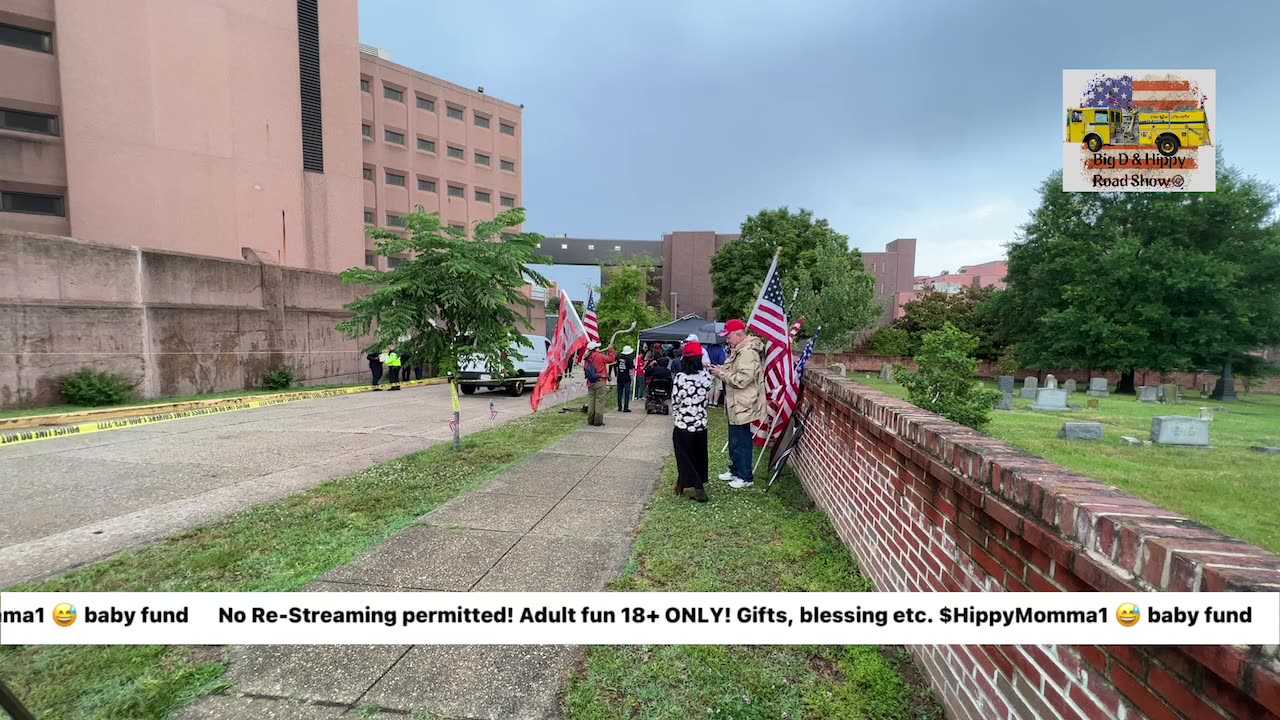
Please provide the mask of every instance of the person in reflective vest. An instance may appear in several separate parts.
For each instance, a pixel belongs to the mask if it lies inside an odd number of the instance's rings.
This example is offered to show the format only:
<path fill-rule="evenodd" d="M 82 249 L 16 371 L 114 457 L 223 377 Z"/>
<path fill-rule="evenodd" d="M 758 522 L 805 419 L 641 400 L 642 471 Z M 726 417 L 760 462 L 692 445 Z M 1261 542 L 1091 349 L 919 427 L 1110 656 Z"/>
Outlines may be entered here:
<path fill-rule="evenodd" d="M 395 351 L 395 346 L 391 345 L 386 349 L 388 350 L 379 357 L 387 367 L 389 375 L 390 389 L 394 391 L 400 389 L 401 373 L 401 360 L 399 356 Z"/>

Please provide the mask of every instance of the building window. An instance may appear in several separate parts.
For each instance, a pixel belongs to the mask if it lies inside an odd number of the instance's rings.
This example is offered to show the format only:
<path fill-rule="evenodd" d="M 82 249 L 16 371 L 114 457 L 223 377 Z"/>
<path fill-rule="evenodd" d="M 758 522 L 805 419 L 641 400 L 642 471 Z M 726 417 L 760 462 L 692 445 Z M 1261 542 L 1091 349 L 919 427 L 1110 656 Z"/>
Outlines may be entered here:
<path fill-rule="evenodd" d="M 464 110 L 460 108 L 451 105 L 447 105 L 447 116 L 452 119 L 460 120 L 464 120 Z"/>
<path fill-rule="evenodd" d="M 404 99 L 404 91 L 384 85 L 384 98 L 403 103 Z"/>
<path fill-rule="evenodd" d="M 388 269 L 394 269 L 399 268 L 403 263 L 403 259 L 395 257 L 389 257 L 388 260 Z"/>
<path fill-rule="evenodd" d="M 447 151 L 448 157 L 463 160 L 465 159 L 465 151 L 461 148 L 449 146 Z"/>
<path fill-rule="evenodd" d="M 614 251 L 617 252 L 621 252 L 622 249 L 620 245 L 615 245 L 614 247 Z"/>
<path fill-rule="evenodd" d="M 500 169 L 504 171 L 515 172 L 515 164 L 513 161 L 505 160 L 500 160 Z"/>
<path fill-rule="evenodd" d="M 465 232 L 465 227 L 461 224 L 450 224 L 449 227 L 456 230 L 460 232 Z"/>
<path fill-rule="evenodd" d="M 365 253 L 365 265 L 371 267 L 375 267 L 375 256 L 369 253 Z"/>
<path fill-rule="evenodd" d="M 479 127 L 488 129 L 490 126 L 490 118 L 482 116 L 477 114 L 473 114 L 474 124 Z"/>
<path fill-rule="evenodd" d="M 501 206 L 506 207 L 515 207 L 515 198 L 510 196 L 500 196 L 500 202 Z"/>
<path fill-rule="evenodd" d="M 362 136 L 366 138 L 373 138 L 372 126 L 368 124 L 362 124 Z"/>
<path fill-rule="evenodd" d="M 420 96 L 416 96 L 416 100 L 417 108 L 424 111 L 435 112 L 435 101 L 431 99 Z"/>
<path fill-rule="evenodd" d="M 489 155 L 484 154 L 476 152 L 475 155 L 475 160 L 476 164 L 488 167 L 491 165 L 491 159 Z"/>
<path fill-rule="evenodd" d="M 319 37 L 318 0 L 297 0 L 297 24 L 299 59 L 299 79 L 301 118 L 301 134 L 303 171 L 324 173 L 324 146 Z"/>
<path fill-rule="evenodd" d="M 595 245 L 593 244 L 588 244 L 586 248 L 590 251 L 595 249 Z"/>
<path fill-rule="evenodd" d="M 405 141 L 405 137 L 403 133 L 390 130 L 384 130 L 384 139 L 389 143 L 403 146 Z"/>
<path fill-rule="evenodd" d="M 370 210 L 365 210 L 363 214 L 364 224 L 374 224 L 374 212 Z"/>
<path fill-rule="evenodd" d="M 500 125 L 500 132 L 507 135 L 511 136 L 515 136 L 515 126 L 509 123 L 501 122 Z"/>
<path fill-rule="evenodd" d="M 370 87 L 370 81 L 367 79 L 361 78 L 360 83 L 360 87 L 361 91 L 367 93 L 371 92 Z"/>
<path fill-rule="evenodd" d="M 51 33 L 0 23 L 0 44 L 41 52 L 52 53 L 52 46 Z"/>
<path fill-rule="evenodd" d="M 434 193 L 437 192 L 436 181 L 420 178 L 419 178 L 417 182 L 418 191 Z"/>
<path fill-rule="evenodd" d="M 405 226 L 403 216 L 388 213 L 386 217 L 388 226 L 391 227 L 402 228 Z"/>
<path fill-rule="evenodd" d="M 58 117 L 51 115 L 0 108 L 0 128 L 19 131 L 36 133 L 57 136 L 59 132 Z"/>
<path fill-rule="evenodd" d="M 62 196 L 4 191 L 0 193 L 0 211 L 18 213 L 65 216 L 65 202 Z"/>
<path fill-rule="evenodd" d="M 448 196 L 450 197 L 465 198 L 465 190 L 462 186 L 448 185 Z"/>
<path fill-rule="evenodd" d="M 422 151 L 433 153 L 436 153 L 436 144 L 434 141 L 421 138 L 418 138 L 417 143 L 417 148 Z"/>
<path fill-rule="evenodd" d="M 491 203 L 491 193 L 477 190 L 475 193 L 475 200 L 479 202 L 487 203 Z"/>
<path fill-rule="evenodd" d="M 568 245 L 566 243 L 562 243 L 559 249 L 566 250 L 568 249 Z"/>
<path fill-rule="evenodd" d="M 394 173 L 387 171 L 385 175 L 385 181 L 387 185 L 402 187 L 406 185 L 405 175 Z"/>
<path fill-rule="evenodd" d="M 373 181 L 374 179 L 373 169 L 369 167 L 363 167 L 363 179 L 367 181 Z"/>

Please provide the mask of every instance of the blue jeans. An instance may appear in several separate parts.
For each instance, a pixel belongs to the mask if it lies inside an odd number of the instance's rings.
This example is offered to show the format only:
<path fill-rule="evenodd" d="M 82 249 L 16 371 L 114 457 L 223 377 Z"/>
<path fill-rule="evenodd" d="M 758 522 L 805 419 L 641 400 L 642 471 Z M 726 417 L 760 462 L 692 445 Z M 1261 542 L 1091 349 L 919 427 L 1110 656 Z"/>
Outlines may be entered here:
<path fill-rule="evenodd" d="M 752 424 L 729 425 L 729 445 L 730 471 L 736 477 L 745 481 L 752 481 L 753 441 Z"/>

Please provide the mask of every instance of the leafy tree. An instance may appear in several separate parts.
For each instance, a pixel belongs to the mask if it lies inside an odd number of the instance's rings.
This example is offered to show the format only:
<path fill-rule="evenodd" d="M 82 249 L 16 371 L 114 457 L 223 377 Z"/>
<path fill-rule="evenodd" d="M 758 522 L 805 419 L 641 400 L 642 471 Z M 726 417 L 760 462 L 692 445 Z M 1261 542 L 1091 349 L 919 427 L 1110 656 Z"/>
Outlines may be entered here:
<path fill-rule="evenodd" d="M 829 243 L 821 243 L 814 248 L 814 264 L 798 266 L 791 275 L 783 274 L 783 286 L 788 292 L 787 299 L 795 298 L 787 308 L 791 320 L 802 317 L 806 320 L 800 335 L 809 336 L 820 327 L 821 331 L 816 348 L 827 353 L 850 348 L 854 345 L 855 336 L 876 322 L 883 308 L 874 299 L 874 279 L 865 272 L 860 253 Z"/>
<path fill-rule="evenodd" d="M 969 286 L 956 293 L 947 293 L 928 287 L 914 300 L 903 305 L 903 316 L 894 321 L 893 326 L 906 331 L 912 340 L 909 354 L 913 354 L 921 348 L 924 334 L 942 329 L 948 322 L 964 332 L 973 335 L 978 339 L 977 356 L 982 359 L 994 359 L 1002 349 L 997 343 L 998 319 L 980 312 L 980 307 L 994 299 L 1001 292 L 992 287 Z"/>
<path fill-rule="evenodd" d="M 560 307 L 560 298 L 558 294 L 557 295 L 548 297 L 545 302 L 546 314 L 550 316 L 558 316 Z"/>
<path fill-rule="evenodd" d="M 1276 220 L 1277 197 L 1273 189 L 1230 168 L 1219 159 L 1216 193 L 1064 193 L 1057 172 L 1041 188 L 1041 203 L 1010 249 L 1007 297 L 1000 312 L 1003 336 L 1018 343 L 1020 357 L 1032 367 L 1067 367 L 1123 371 L 1122 389 L 1131 388 L 1134 368 L 1164 372 L 1205 367 L 1229 371 L 1251 362 L 1249 352 L 1280 342 L 1280 228 Z"/>
<path fill-rule="evenodd" d="M 664 322 L 663 309 L 646 304 L 647 297 L 654 289 L 650 281 L 649 271 L 653 266 L 653 262 L 643 259 L 621 260 L 615 265 L 601 268 L 607 280 L 599 290 L 596 309 L 601 341 L 606 344 L 613 333 L 635 322 L 638 331 Z"/>
<path fill-rule="evenodd" d="M 923 409 L 934 412 L 956 422 L 979 430 L 988 423 L 990 413 L 1000 395 L 999 391 L 985 388 L 976 380 L 978 361 L 972 356 L 978 345 L 977 338 L 960 330 L 947 321 L 941 330 L 924 333 L 921 351 L 915 356 L 917 371 L 907 372 L 901 365 L 896 375 L 903 386 L 907 388 L 909 401 Z"/>
<path fill-rule="evenodd" d="M 1020 368 L 1017 353 L 1017 349 L 1015 345 L 1008 345 L 1001 354 L 998 359 L 996 365 L 997 373 L 1002 376 L 1014 376 Z"/>
<path fill-rule="evenodd" d="M 911 349 L 911 339 L 907 331 L 901 328 L 888 326 L 879 328 L 870 335 L 867 340 L 868 349 L 875 355 L 902 356 L 909 356 Z"/>
<path fill-rule="evenodd" d="M 372 286 L 371 293 L 346 306 L 353 314 L 337 327 L 348 339 L 372 336 L 369 351 L 396 344 L 399 352 L 430 364 L 438 372 L 455 374 L 471 358 L 483 363 L 491 374 L 513 371 L 511 361 L 503 356 L 513 348 L 530 347 L 522 333 L 529 329 L 522 313 L 513 308 L 534 306 L 521 292 L 530 280 L 545 287 L 550 283 L 527 265 L 546 261 L 535 253 L 541 237 L 531 233 L 502 232 L 526 222 L 523 207 L 504 212 L 493 220 L 475 225 L 472 241 L 466 238 L 465 232 L 442 224 L 438 213 L 427 214 L 421 206 L 405 217 L 405 236 L 380 228 L 368 228 L 379 256 L 409 256 L 397 267 L 386 272 L 359 266 L 340 273 L 344 283 Z"/>

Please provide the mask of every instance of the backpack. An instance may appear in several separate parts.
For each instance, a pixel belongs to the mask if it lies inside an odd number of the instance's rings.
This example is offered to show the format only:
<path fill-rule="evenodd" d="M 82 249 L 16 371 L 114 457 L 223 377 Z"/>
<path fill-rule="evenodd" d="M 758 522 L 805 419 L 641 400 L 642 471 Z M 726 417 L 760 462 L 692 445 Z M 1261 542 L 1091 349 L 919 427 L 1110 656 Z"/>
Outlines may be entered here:
<path fill-rule="evenodd" d="M 594 361 L 592 356 L 588 356 L 585 361 L 584 366 L 584 372 L 587 383 L 593 384 L 599 381 L 599 377 L 597 373 Z"/>

